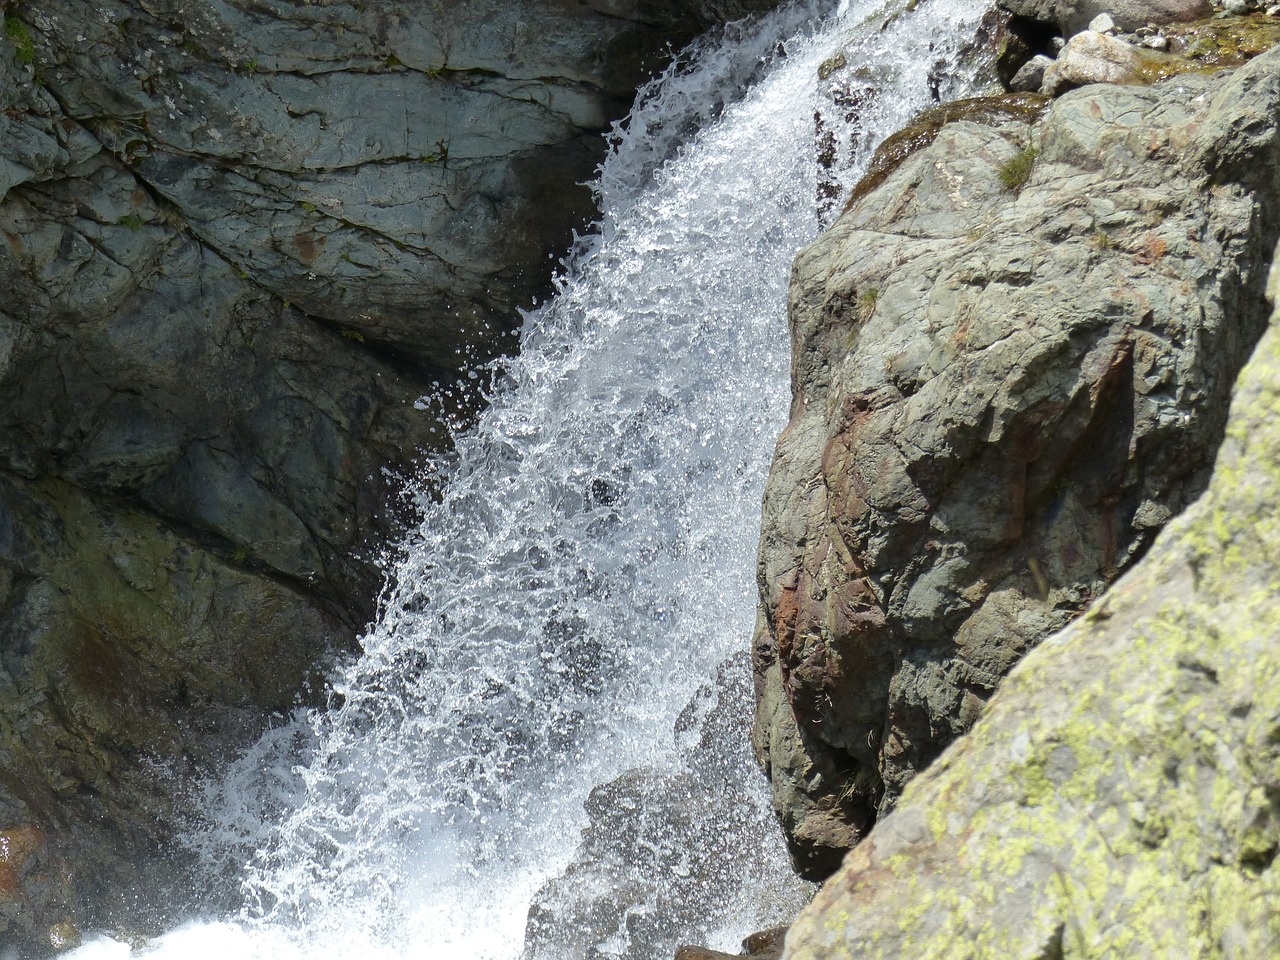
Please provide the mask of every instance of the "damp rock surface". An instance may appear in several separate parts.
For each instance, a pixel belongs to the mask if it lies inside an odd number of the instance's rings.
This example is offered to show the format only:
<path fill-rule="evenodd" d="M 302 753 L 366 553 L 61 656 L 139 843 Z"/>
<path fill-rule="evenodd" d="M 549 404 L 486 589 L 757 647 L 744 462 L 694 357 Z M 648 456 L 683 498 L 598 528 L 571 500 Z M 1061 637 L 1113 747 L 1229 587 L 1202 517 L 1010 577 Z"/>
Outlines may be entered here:
<path fill-rule="evenodd" d="M 322 693 L 321 675 L 371 618 L 383 573 L 377 557 L 413 513 L 397 490 L 477 402 L 468 369 L 512 347 L 519 311 L 549 286 L 552 266 L 593 210 L 587 181 L 606 150 L 603 135 L 670 50 L 716 23 L 774 5 L 770 2 L 398 2 L 383 0 L 311 4 L 26 0 L 0 3 L 0 549 L 0 830 L 42 837 L 37 851 L 0 869 L 0 945 L 19 944 L 34 957 L 72 938 L 77 925 L 113 924 L 141 931 L 162 920 L 153 907 L 181 897 L 145 894 L 182 877 L 158 859 L 178 827 L 201 816 L 194 783 L 220 769 L 270 721 Z"/>

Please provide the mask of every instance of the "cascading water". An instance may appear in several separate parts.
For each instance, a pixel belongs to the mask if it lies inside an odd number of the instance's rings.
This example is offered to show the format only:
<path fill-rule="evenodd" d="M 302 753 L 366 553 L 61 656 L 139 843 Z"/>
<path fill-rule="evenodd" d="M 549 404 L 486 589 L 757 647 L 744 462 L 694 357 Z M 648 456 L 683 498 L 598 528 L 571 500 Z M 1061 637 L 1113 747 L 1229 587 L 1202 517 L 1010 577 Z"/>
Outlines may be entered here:
<path fill-rule="evenodd" d="M 597 188 L 603 215 L 597 234 L 579 243 L 555 298 L 527 318 L 520 355 L 498 369 L 491 404 L 432 480 L 442 494 L 405 550 L 361 657 L 333 678 L 330 706 L 273 731 L 210 792 L 213 825 L 190 838 L 211 876 L 240 873 L 246 905 L 235 918 L 180 928 L 148 946 L 147 956 L 242 958 L 410 957 L 489 960 L 668 955 L 678 940 L 711 940 L 726 948 L 751 928 L 788 919 L 806 893 L 792 878 L 746 745 L 745 648 L 753 621 L 758 505 L 773 441 L 788 409 L 785 289 L 794 252 L 818 232 L 814 116 L 820 105 L 819 66 L 841 49 L 847 61 L 874 65 L 880 95 L 859 103 L 858 134 L 844 134 L 853 178 L 875 142 L 941 95 L 961 92 L 957 59 L 981 12 L 975 0 L 931 0 L 912 10 L 869 2 L 821 20 L 815 4 L 793 6 L 681 57 L 665 77 L 643 90 L 625 132 L 617 133 Z M 102 938 L 73 954 L 81 959 L 128 956 L 124 944 Z"/>

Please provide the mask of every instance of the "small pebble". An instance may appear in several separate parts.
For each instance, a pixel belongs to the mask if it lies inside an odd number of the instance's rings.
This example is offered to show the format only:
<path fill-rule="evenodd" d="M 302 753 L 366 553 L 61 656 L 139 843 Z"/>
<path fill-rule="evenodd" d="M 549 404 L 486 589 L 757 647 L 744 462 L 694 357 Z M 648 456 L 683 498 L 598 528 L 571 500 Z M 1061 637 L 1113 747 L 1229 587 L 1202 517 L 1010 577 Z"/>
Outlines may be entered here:
<path fill-rule="evenodd" d="M 1225 0 L 1224 7 L 1225 12 L 1231 15 L 1239 16 L 1246 14 L 1250 11 L 1252 4 L 1247 0 Z"/>
<path fill-rule="evenodd" d="M 1052 38 L 1050 46 L 1055 56 L 1060 53 L 1066 45 L 1066 41 L 1062 36 Z"/>
<path fill-rule="evenodd" d="M 1142 46 L 1153 50 L 1162 51 L 1167 49 L 1169 45 L 1169 41 L 1166 37 L 1159 35 L 1155 35 L 1144 38 L 1141 42 Z"/>
<path fill-rule="evenodd" d="M 1156 31 L 1150 26 L 1143 26 L 1145 27 L 1140 27 L 1135 31 L 1135 35 L 1140 38 L 1144 39 L 1153 35 Z"/>

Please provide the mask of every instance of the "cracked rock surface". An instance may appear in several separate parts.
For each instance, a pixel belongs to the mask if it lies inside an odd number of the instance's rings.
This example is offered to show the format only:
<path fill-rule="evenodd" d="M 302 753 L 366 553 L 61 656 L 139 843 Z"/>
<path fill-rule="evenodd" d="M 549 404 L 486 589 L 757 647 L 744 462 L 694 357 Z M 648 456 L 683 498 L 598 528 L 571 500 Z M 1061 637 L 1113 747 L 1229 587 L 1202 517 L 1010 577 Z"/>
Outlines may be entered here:
<path fill-rule="evenodd" d="M 1010 675 L 975 730 L 908 786 L 900 804 L 852 854 L 787 934 L 787 960 L 895 960 L 899 958 L 1043 960 L 1124 957 L 1139 960 L 1242 960 L 1280 955 L 1277 776 L 1280 772 L 1280 606 L 1277 602 L 1280 480 L 1276 413 L 1280 403 L 1280 317 L 1275 317 L 1239 381 L 1227 432 L 1209 488 L 1200 500 L 1166 529 L 1147 557 L 1083 618 L 1039 647 Z M 1273 272 L 1272 297 L 1280 295 L 1279 271 Z"/>
<path fill-rule="evenodd" d="M 463 370 L 505 350 L 523 307 L 548 286 L 553 260 L 592 213 L 587 181 L 606 148 L 602 136 L 667 51 L 715 23 L 772 3 L 602 0 L 276 2 L 272 0 L 12 0 L 0 3 L 0 534 L 0 940 L 38 955 L 82 925 L 146 929 L 174 872 L 160 859 L 178 824 L 201 815 L 191 784 L 217 769 L 309 690 L 370 618 L 381 577 L 375 555 L 403 524 L 396 488 L 421 455 L 447 443 L 446 405 L 417 409 L 416 400 L 464 380 Z"/>
<path fill-rule="evenodd" d="M 997 684 L 1023 655 L 1076 617 L 1147 550 L 1159 529 L 1203 490 L 1225 422 L 1232 382 L 1266 325 L 1265 276 L 1277 235 L 1276 118 L 1280 109 L 1280 54 L 1273 51 L 1230 74 L 1181 77 L 1147 88 L 1093 84 L 1064 95 L 1037 122 L 948 123 L 929 147 L 912 155 L 798 258 L 791 293 L 794 400 L 766 492 L 760 563 L 762 599 L 755 643 L 758 699 L 756 741 L 799 866 L 813 877 L 825 876 L 897 800 L 906 782 L 973 725 Z"/>

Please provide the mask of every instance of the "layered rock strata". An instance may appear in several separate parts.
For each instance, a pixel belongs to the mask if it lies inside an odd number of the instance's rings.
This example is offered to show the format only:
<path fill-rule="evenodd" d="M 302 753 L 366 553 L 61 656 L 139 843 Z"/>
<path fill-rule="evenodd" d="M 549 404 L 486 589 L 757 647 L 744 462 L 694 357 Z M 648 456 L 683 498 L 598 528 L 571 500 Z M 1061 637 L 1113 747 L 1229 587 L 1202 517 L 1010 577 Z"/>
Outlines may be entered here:
<path fill-rule="evenodd" d="M 769 1 L 402 3 L 380 0 L 312 4 L 21 0 L 0 9 L 0 491 L 0 941 L 40 952 L 80 923 L 143 921 L 165 897 L 139 896 L 167 876 L 155 859 L 179 821 L 201 815 L 189 788 L 303 697 L 371 615 L 381 576 L 376 556 L 402 523 L 395 490 L 423 451 L 438 450 L 475 389 L 464 370 L 504 349 L 522 306 L 548 285 L 553 259 L 592 212 L 587 180 L 606 147 L 602 136 L 671 44 Z M 461 396 L 417 410 L 417 400 L 449 389 Z"/>
<path fill-rule="evenodd" d="M 1019 958 L 1258 958 L 1280 956 L 1280 872 L 1275 863 L 1280 844 L 1280 675 L 1279 530 L 1275 522 L 1280 483 L 1276 413 L 1280 408 L 1280 319 L 1277 315 L 1240 379 L 1225 440 L 1207 493 L 1163 533 L 1146 559 L 1081 620 L 1037 648 L 1009 677 L 975 730 L 909 786 L 898 808 L 857 848 L 787 935 L 787 960 Z M 1253 72 L 1245 83 L 1276 89 L 1277 58 L 1270 58 L 1269 70 Z M 1272 297 L 1280 296 L 1280 271 L 1271 281 Z"/>
<path fill-rule="evenodd" d="M 975 722 L 994 688 L 1024 654 L 1075 618 L 1148 548 L 1157 531 L 1202 491 L 1225 421 L 1231 383 L 1265 326 L 1264 275 L 1280 225 L 1268 212 L 1278 195 L 1275 118 L 1280 107 L 1280 59 L 1271 52 L 1228 76 L 1185 76 L 1148 88 L 1091 85 L 1066 94 L 1036 123 L 1002 118 L 946 124 L 929 147 L 913 154 L 798 258 L 791 295 L 794 403 L 767 488 L 760 564 L 762 599 L 755 645 L 758 696 L 756 744 L 801 870 L 821 877 L 893 806 L 907 781 Z"/>

